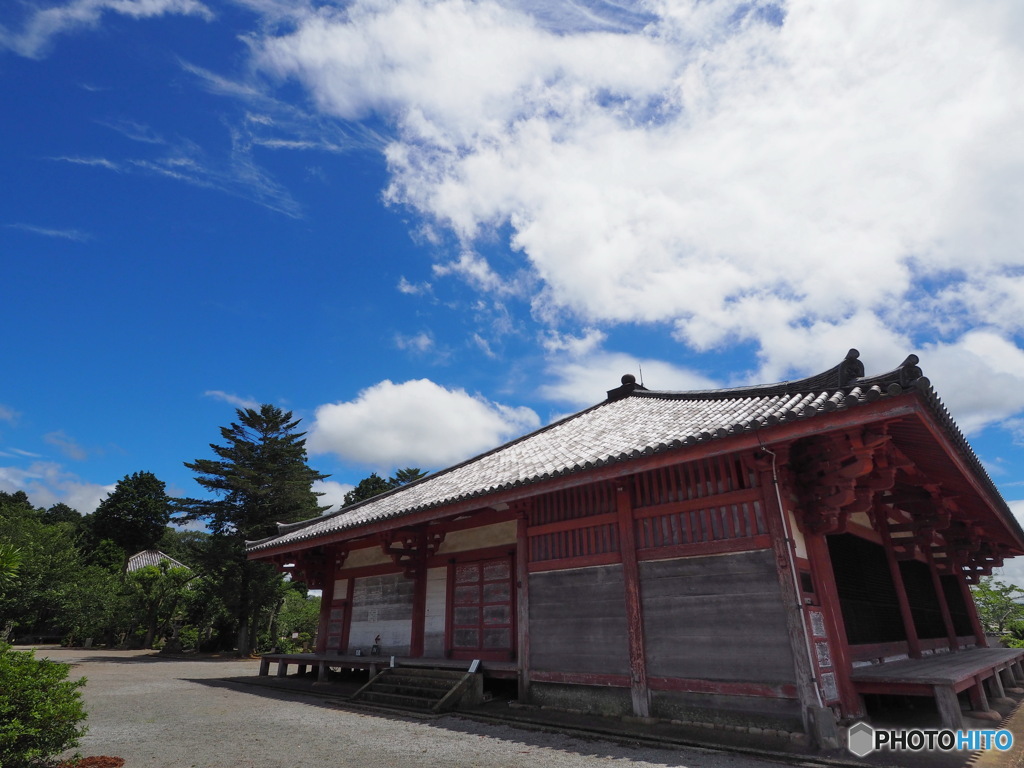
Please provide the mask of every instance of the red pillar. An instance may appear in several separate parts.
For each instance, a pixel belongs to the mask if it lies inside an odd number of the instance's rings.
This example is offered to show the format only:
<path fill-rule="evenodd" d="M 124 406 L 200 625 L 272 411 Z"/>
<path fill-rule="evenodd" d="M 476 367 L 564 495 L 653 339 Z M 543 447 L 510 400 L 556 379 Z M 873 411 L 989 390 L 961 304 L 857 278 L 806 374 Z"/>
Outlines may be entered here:
<path fill-rule="evenodd" d="M 909 656 L 913 658 L 921 658 L 921 652 L 920 643 L 899 565 L 894 552 L 886 511 L 883 506 L 877 510 L 876 519 L 876 525 L 880 533 L 896 594 L 902 620 L 907 638 Z"/>
<path fill-rule="evenodd" d="M 530 675 L 529 598 L 529 577 L 528 566 L 529 558 L 527 528 L 529 524 L 528 515 L 524 512 L 517 516 L 517 540 L 515 564 L 516 571 L 517 649 L 518 677 L 518 701 L 525 703 L 529 701 Z"/>
<path fill-rule="evenodd" d="M 956 652 L 959 647 L 952 617 L 942 584 L 940 575 L 936 567 L 933 553 L 929 544 L 925 549 L 925 554 L 933 585 L 939 604 L 941 613 L 946 631 L 950 650 Z"/>
<path fill-rule="evenodd" d="M 808 560 L 819 603 L 826 625 L 826 630 L 832 641 L 830 649 L 832 653 L 842 711 L 847 717 L 856 717 L 864 714 L 859 695 L 856 691 L 850 678 L 852 663 L 849 658 L 847 635 L 839 601 L 838 591 L 825 534 L 803 531 Z"/>
<path fill-rule="evenodd" d="M 321 592 L 321 605 L 315 647 L 316 653 L 325 653 L 328 636 L 328 625 L 332 604 L 336 569 L 334 554 L 328 551 L 328 564 L 325 569 L 325 580 Z"/>
<path fill-rule="evenodd" d="M 627 487 L 619 486 L 616 497 L 622 560 L 631 675 L 631 690 L 634 714 L 639 717 L 650 717 L 650 696 L 647 677 L 640 581 L 637 557 L 634 524 L 630 495 Z"/>

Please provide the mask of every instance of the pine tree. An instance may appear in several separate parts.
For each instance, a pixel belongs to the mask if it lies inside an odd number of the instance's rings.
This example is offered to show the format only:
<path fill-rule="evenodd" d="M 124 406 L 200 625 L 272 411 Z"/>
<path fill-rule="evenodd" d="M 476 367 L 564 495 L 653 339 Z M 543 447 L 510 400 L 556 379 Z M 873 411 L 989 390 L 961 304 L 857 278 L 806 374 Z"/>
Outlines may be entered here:
<path fill-rule="evenodd" d="M 322 510 L 311 487 L 313 482 L 328 477 L 307 466 L 304 434 L 296 431 L 299 420 L 276 406 L 265 404 L 258 409 L 237 409 L 238 421 L 220 429 L 224 445 L 210 444 L 216 459 L 198 459 L 184 465 L 197 474 L 196 481 L 217 497 L 211 500 L 184 499 L 179 502 L 183 520 L 205 520 L 216 542 L 210 551 L 218 553 L 218 562 L 208 564 L 216 569 L 224 587 L 223 596 L 237 623 L 237 646 L 240 654 L 247 655 L 255 648 L 255 629 L 260 615 L 279 599 L 281 576 L 268 564 L 247 560 L 244 549 L 246 540 L 258 540 L 276 534 L 276 522 L 293 522 L 317 516 Z"/>

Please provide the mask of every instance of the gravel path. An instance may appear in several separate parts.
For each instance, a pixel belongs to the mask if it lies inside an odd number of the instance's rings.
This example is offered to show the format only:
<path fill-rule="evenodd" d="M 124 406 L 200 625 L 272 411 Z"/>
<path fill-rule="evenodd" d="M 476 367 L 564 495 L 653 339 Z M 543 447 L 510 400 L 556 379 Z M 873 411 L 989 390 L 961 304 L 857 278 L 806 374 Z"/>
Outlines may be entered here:
<path fill-rule="evenodd" d="M 143 652 L 66 649 L 44 649 L 36 655 L 73 664 L 72 676 L 89 678 L 83 693 L 89 715 L 89 731 L 77 750 L 83 755 L 108 755 L 124 757 L 127 768 L 292 768 L 389 766 L 427 768 L 581 768 L 585 766 L 685 766 L 689 768 L 764 768 L 777 764 L 734 755 L 696 750 L 663 750 L 622 746 L 612 743 L 474 722 L 451 715 L 429 720 L 349 711 L 331 700 L 227 682 L 223 679 L 258 674 L 257 661 L 213 660 L 163 660 Z"/>

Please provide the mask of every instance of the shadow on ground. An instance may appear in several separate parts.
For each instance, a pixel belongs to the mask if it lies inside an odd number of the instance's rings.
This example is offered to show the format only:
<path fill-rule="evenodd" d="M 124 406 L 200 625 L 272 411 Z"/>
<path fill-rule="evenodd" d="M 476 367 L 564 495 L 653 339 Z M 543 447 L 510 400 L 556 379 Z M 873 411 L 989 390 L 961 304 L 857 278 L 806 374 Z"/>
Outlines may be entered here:
<path fill-rule="evenodd" d="M 860 760 L 847 751 L 819 752 L 802 745 L 775 737 L 658 722 L 641 722 L 511 705 L 508 701 L 494 700 L 473 709 L 446 714 L 421 713 L 390 710 L 349 700 L 364 681 L 340 679 L 324 684 L 315 683 L 315 674 L 283 677 L 255 676 L 189 680 L 198 684 L 232 689 L 249 694 L 285 701 L 301 700 L 310 705 L 394 721 L 415 722 L 457 733 L 475 734 L 508 741 L 517 752 L 537 748 L 566 749 L 565 742 L 555 743 L 558 734 L 568 738 L 571 752 L 584 756 L 623 757 L 622 749 L 653 748 L 664 750 L 664 766 L 693 766 L 693 756 L 672 755 L 675 750 L 692 749 L 733 753 L 796 765 L 820 765 L 876 768 L 887 766 L 910 768 L 1024 768 L 1024 710 L 1019 706 L 1000 723 L 974 724 L 979 728 L 1009 728 L 1020 740 L 1009 753 L 953 752 L 876 752 Z M 484 730 L 482 724 L 497 726 L 501 730 Z"/>

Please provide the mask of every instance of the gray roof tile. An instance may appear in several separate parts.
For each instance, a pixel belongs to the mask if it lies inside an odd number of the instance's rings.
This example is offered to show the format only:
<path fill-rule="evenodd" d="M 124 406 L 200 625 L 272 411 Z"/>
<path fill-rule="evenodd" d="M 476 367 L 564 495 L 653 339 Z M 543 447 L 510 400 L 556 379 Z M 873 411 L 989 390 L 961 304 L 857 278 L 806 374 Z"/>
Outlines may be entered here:
<path fill-rule="evenodd" d="M 867 379 L 855 349 L 834 369 L 802 380 L 743 388 L 682 392 L 655 392 L 631 383 L 610 391 L 606 401 L 474 458 L 409 485 L 317 519 L 291 524 L 279 524 L 279 535 L 247 544 L 249 552 L 295 543 L 440 506 L 476 496 L 672 448 L 716 439 L 789 421 L 810 418 L 819 413 L 843 410 L 885 396 L 896 396 L 911 388 L 923 390 L 935 409 L 945 413 L 912 354 L 898 369 Z M 947 414 L 949 429 L 973 458 L 973 454 Z M 975 457 L 976 469 L 987 478 Z"/>

